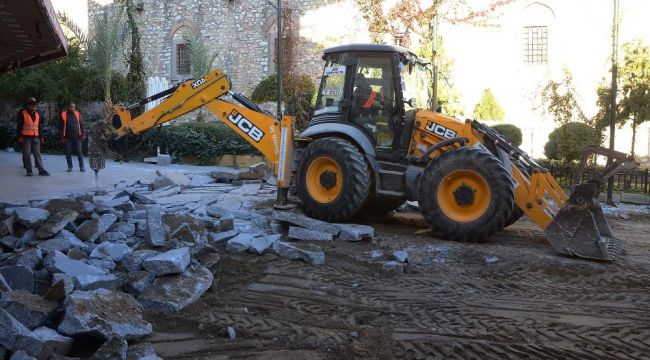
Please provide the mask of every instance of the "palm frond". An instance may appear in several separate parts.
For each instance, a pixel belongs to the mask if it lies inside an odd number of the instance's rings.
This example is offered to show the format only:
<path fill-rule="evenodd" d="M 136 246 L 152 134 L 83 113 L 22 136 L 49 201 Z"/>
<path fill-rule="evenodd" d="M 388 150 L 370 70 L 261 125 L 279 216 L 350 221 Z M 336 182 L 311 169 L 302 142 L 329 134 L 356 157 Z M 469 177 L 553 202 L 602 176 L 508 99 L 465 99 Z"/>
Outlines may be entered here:
<path fill-rule="evenodd" d="M 56 16 L 60 24 L 66 28 L 77 38 L 82 49 L 87 50 L 90 43 L 90 38 L 88 33 L 82 30 L 80 26 L 66 14 L 62 12 L 58 12 Z"/>
<path fill-rule="evenodd" d="M 201 77 L 210 71 L 219 52 L 212 52 L 205 42 L 201 35 L 190 31 L 185 31 L 182 35 L 185 42 L 188 48 L 191 73 L 194 78 L 197 79 Z"/>

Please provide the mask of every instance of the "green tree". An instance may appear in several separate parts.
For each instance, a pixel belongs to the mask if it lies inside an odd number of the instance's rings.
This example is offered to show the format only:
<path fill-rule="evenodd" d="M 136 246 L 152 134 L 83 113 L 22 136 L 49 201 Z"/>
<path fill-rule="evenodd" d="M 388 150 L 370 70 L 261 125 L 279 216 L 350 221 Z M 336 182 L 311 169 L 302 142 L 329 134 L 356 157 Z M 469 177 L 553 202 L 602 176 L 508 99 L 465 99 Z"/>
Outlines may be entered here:
<path fill-rule="evenodd" d="M 491 127 L 495 130 L 508 140 L 514 145 L 518 147 L 522 144 L 523 138 L 521 129 L 514 125 L 508 124 L 499 124 Z"/>
<path fill-rule="evenodd" d="M 587 122 L 587 119 L 583 111 L 578 102 L 578 98 L 570 71 L 564 68 L 564 75 L 562 80 L 558 82 L 551 80 L 547 83 L 542 92 L 542 103 L 546 112 L 554 116 L 554 120 L 561 125 L 571 122 Z"/>
<path fill-rule="evenodd" d="M 127 22 L 130 32 L 131 47 L 128 61 L 129 69 L 126 78 L 127 85 L 126 94 L 126 98 L 121 100 L 127 100 L 131 102 L 136 101 L 146 96 L 146 90 L 144 65 L 140 42 L 141 38 L 134 14 L 135 9 L 134 7 L 133 0 L 123 0 L 123 2 L 127 17 Z"/>
<path fill-rule="evenodd" d="M 66 15 L 62 13 L 58 14 L 59 22 L 68 29 L 76 36 L 85 52 L 91 65 L 99 75 L 103 86 L 103 95 L 104 101 L 108 109 L 112 103 L 111 94 L 111 83 L 114 69 L 122 52 L 125 35 L 126 24 L 122 7 L 117 7 L 115 12 L 110 14 L 108 8 L 100 14 L 94 16 L 90 21 L 91 29 L 88 33 L 84 32 L 75 22 Z"/>
<path fill-rule="evenodd" d="M 631 123 L 632 132 L 631 151 L 631 156 L 635 155 L 636 134 L 638 125 L 646 121 L 650 120 L 650 54 L 649 47 L 645 45 L 639 40 L 624 43 L 622 47 L 623 53 L 623 61 L 619 73 L 621 81 L 621 92 L 622 98 L 620 102 L 620 118 L 627 122 Z"/>
<path fill-rule="evenodd" d="M 218 54 L 217 52 L 212 52 L 207 45 L 201 35 L 192 31 L 187 31 L 183 33 L 183 38 L 187 46 L 189 54 L 190 70 L 191 74 L 195 79 L 199 79 L 210 71 Z"/>
<path fill-rule="evenodd" d="M 556 129 L 549 135 L 549 139 L 544 148 L 544 153 L 548 159 L 559 160 L 567 162 L 575 161 L 580 159 L 583 151 L 587 145 L 594 144 L 598 144 L 600 140 L 600 135 L 590 125 L 579 122 L 569 122 L 562 125 Z"/>
<path fill-rule="evenodd" d="M 498 102 L 492 92 L 488 87 L 483 92 L 480 100 L 474 108 L 473 115 L 472 115 L 474 119 L 483 120 L 503 120 L 505 115 L 503 109 Z"/>

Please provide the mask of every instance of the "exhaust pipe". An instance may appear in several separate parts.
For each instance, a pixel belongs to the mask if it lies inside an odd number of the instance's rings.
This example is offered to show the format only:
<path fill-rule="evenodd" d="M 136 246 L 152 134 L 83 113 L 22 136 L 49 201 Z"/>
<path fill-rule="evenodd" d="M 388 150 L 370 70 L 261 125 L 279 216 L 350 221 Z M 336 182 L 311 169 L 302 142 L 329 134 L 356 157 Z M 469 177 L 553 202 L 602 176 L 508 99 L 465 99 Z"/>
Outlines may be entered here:
<path fill-rule="evenodd" d="M 605 217 L 602 208 L 596 203 L 597 183 L 586 183 L 575 186 L 569 198 L 545 230 L 546 235 L 555 251 L 562 254 L 598 260 L 613 261 L 624 251 L 623 241 L 613 237 L 611 229 Z"/>

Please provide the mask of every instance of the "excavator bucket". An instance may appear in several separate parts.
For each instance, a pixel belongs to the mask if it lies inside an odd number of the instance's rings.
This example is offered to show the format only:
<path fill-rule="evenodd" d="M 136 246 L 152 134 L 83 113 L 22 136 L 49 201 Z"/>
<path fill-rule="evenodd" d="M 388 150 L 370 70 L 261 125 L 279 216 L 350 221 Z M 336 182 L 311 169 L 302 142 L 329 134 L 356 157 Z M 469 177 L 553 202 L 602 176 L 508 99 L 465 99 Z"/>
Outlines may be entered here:
<path fill-rule="evenodd" d="M 600 260 L 615 260 L 623 250 L 623 242 L 613 237 L 612 232 L 600 206 L 596 203 L 597 183 L 586 183 L 575 186 L 569 198 L 544 231 L 554 250 L 562 254 Z"/>

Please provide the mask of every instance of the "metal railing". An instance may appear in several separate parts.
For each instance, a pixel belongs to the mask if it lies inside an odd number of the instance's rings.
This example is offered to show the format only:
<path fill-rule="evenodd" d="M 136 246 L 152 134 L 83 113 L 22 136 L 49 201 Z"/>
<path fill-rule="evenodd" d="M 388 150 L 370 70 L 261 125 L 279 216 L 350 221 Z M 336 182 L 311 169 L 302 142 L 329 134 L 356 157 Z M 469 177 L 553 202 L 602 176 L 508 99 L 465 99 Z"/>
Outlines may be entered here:
<path fill-rule="evenodd" d="M 614 182 L 614 187 L 615 191 L 644 194 L 650 195 L 650 173 L 649 169 L 622 170 L 613 176 Z M 547 168 L 559 184 L 564 187 L 570 186 L 578 169 L 574 166 L 550 165 Z M 585 182 L 595 177 L 603 169 L 595 167 L 586 167 L 582 177 L 581 182 Z"/>

